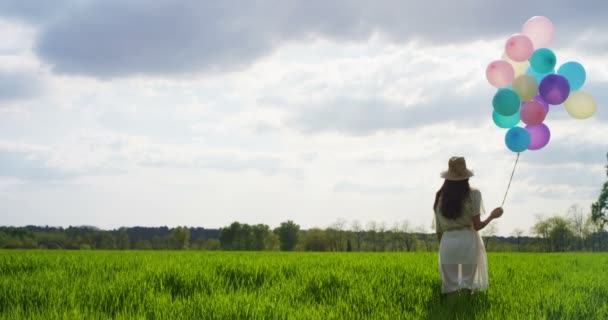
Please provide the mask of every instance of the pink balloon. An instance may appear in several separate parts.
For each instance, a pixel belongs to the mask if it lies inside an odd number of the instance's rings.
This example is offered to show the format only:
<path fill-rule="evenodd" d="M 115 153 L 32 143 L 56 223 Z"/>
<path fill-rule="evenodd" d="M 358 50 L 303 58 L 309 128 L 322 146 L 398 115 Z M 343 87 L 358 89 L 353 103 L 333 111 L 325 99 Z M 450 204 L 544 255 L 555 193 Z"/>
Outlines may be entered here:
<path fill-rule="evenodd" d="M 540 94 L 537 94 L 533 99 L 533 100 L 537 101 L 543 105 L 545 109 L 545 110 L 546 115 L 549 111 L 549 104 L 545 101 L 544 100 Z"/>
<path fill-rule="evenodd" d="M 508 39 L 505 45 L 505 51 L 507 55 L 511 60 L 519 62 L 528 60 L 531 56 L 534 50 L 532 42 L 526 35 L 519 34 L 515 34 Z"/>
<path fill-rule="evenodd" d="M 546 116 L 546 111 L 544 106 L 540 102 L 533 100 L 524 103 L 520 110 L 520 115 L 521 119 L 525 124 L 530 125 L 535 125 L 539 124 L 543 122 Z"/>
<path fill-rule="evenodd" d="M 545 124 L 541 123 L 540 124 L 528 126 L 525 127 L 528 132 L 529 132 L 531 140 L 528 149 L 531 150 L 538 150 L 546 146 L 550 139 L 550 132 L 548 127 Z"/>
<path fill-rule="evenodd" d="M 526 21 L 523 26 L 522 31 L 523 34 L 529 37 L 535 49 L 548 47 L 551 42 L 552 42 L 554 34 L 554 28 L 553 24 L 549 18 L 542 16 L 534 16 Z"/>
<path fill-rule="evenodd" d="M 513 82 L 514 76 L 514 70 L 511 64 L 506 61 L 502 60 L 496 60 L 489 64 L 486 70 L 486 76 L 490 84 L 497 88 L 503 88 L 509 86 Z"/>

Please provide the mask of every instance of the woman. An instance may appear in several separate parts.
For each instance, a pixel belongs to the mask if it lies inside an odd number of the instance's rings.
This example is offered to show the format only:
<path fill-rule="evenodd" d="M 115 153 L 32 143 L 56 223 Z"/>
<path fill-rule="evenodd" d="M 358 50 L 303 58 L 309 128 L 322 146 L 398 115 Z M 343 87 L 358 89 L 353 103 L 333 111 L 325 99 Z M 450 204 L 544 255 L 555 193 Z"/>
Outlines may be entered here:
<path fill-rule="evenodd" d="M 482 221 L 480 215 L 485 212 L 480 191 L 469 186 L 468 179 L 475 174 L 467 168 L 464 157 L 451 157 L 448 163 L 448 170 L 441 173 L 441 177 L 445 179 L 443 186 L 436 194 L 433 207 L 435 214 L 435 227 L 440 242 L 439 251 L 439 268 L 442 279 L 442 293 L 456 292 L 461 289 L 474 290 L 483 290 L 488 288 L 487 259 L 484 245 L 477 231 L 481 230 L 493 220 L 500 217 L 503 212 L 503 208 L 495 208 L 487 219 Z"/>

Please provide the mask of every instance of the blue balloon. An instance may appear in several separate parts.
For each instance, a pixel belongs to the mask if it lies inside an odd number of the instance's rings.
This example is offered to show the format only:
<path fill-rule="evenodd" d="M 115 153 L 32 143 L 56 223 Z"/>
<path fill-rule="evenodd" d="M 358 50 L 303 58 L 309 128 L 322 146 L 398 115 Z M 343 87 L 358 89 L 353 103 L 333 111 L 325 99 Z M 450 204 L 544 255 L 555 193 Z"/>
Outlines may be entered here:
<path fill-rule="evenodd" d="M 544 48 L 539 49 L 535 50 L 530 58 L 530 65 L 534 71 L 539 72 L 537 73 L 544 74 L 550 72 L 555 67 L 556 63 L 556 57 L 554 53 L 550 49 Z"/>
<path fill-rule="evenodd" d="M 555 72 L 554 68 L 547 73 L 539 73 L 535 71 L 532 67 L 529 67 L 526 72 L 526 74 L 532 77 L 536 80 L 539 85 L 547 75 L 554 74 Z"/>
<path fill-rule="evenodd" d="M 505 116 L 511 116 L 515 114 L 519 110 L 521 102 L 519 95 L 512 90 L 511 89 L 501 88 L 497 92 L 493 98 L 492 102 L 494 110 L 499 114 Z"/>
<path fill-rule="evenodd" d="M 516 152 L 522 152 L 528 149 L 531 141 L 531 137 L 529 133 L 525 128 L 519 127 L 513 127 L 506 132 L 505 139 L 505 144 L 511 151 Z"/>
<path fill-rule="evenodd" d="M 565 77 L 568 81 L 570 86 L 570 90 L 573 91 L 580 89 L 584 83 L 586 79 L 586 72 L 583 66 L 579 63 L 574 61 L 570 61 L 565 63 L 559 67 L 557 73 Z"/>
<path fill-rule="evenodd" d="M 504 116 L 494 111 L 493 112 L 492 117 L 494 122 L 498 127 L 508 129 L 513 127 L 517 125 L 520 121 L 520 115 L 519 111 L 514 114 L 515 115 L 509 116 Z"/>

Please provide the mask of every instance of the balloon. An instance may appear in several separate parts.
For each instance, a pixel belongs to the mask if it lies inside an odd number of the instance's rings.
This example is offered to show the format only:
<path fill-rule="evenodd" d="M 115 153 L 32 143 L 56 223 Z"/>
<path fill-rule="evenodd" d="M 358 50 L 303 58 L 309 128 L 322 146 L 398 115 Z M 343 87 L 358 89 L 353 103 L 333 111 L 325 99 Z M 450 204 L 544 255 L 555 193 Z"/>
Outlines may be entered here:
<path fill-rule="evenodd" d="M 520 121 L 520 115 L 518 111 L 514 114 L 510 116 L 504 116 L 494 111 L 493 112 L 492 117 L 494 122 L 498 127 L 507 129 L 516 126 Z"/>
<path fill-rule="evenodd" d="M 546 111 L 544 106 L 540 102 L 533 100 L 524 103 L 520 111 L 521 120 L 528 125 L 535 125 L 543 122 L 546 116 Z"/>
<path fill-rule="evenodd" d="M 515 78 L 523 74 L 525 74 L 529 67 L 529 61 L 527 60 L 519 62 L 511 60 L 507 55 L 508 54 L 504 53 L 503 52 L 502 59 L 510 63 L 514 70 L 514 76 Z"/>
<path fill-rule="evenodd" d="M 535 79 L 528 75 L 522 75 L 514 79 L 512 86 L 513 90 L 517 93 L 522 101 L 526 101 L 531 99 L 537 94 L 538 90 L 538 85 Z"/>
<path fill-rule="evenodd" d="M 550 44 L 553 39 L 554 32 L 554 28 L 553 24 L 549 18 L 542 16 L 534 16 L 525 22 L 522 29 L 522 34 L 528 36 L 533 44 L 534 48 L 539 48 L 546 47 Z"/>
<path fill-rule="evenodd" d="M 536 49 L 530 58 L 530 64 L 533 70 L 539 73 L 544 74 L 550 72 L 555 67 L 556 63 L 556 57 L 554 53 L 550 49 L 544 48 Z"/>
<path fill-rule="evenodd" d="M 536 81 L 539 85 L 544 78 L 545 77 L 550 74 L 554 74 L 555 72 L 555 70 L 554 69 L 549 71 L 548 73 L 540 73 L 536 72 L 531 66 L 526 70 L 526 74 L 532 76 Z"/>
<path fill-rule="evenodd" d="M 496 60 L 489 64 L 486 70 L 486 76 L 490 84 L 498 88 L 508 87 L 512 82 L 514 77 L 514 70 L 512 66 L 507 62 L 503 60 Z"/>
<path fill-rule="evenodd" d="M 563 76 L 556 74 L 552 74 L 545 77 L 540 84 L 539 88 L 539 92 L 544 101 L 548 103 L 553 105 L 557 105 L 563 103 L 567 99 L 570 92 L 570 88 L 567 80 Z"/>
<path fill-rule="evenodd" d="M 550 139 L 550 130 L 545 124 L 541 123 L 536 125 L 530 125 L 525 127 L 528 132 L 530 136 L 530 142 L 528 148 L 530 150 L 538 150 L 542 148 L 547 145 Z"/>
<path fill-rule="evenodd" d="M 529 147 L 531 140 L 530 135 L 526 129 L 519 127 L 513 127 L 506 132 L 505 139 L 505 144 L 511 151 L 516 152 L 520 152 L 524 151 Z"/>
<path fill-rule="evenodd" d="M 591 117 L 595 113 L 596 109 L 596 104 L 593 96 L 588 93 L 580 91 L 576 91 L 571 93 L 567 100 L 564 102 L 564 106 L 567 112 L 573 117 L 577 119 L 585 119 Z"/>
<path fill-rule="evenodd" d="M 531 41 L 527 36 L 521 34 L 517 34 L 510 37 L 507 41 L 505 45 L 505 51 L 507 55 L 511 60 L 519 62 L 528 60 L 531 56 L 534 50 L 533 45 Z"/>
<path fill-rule="evenodd" d="M 563 76 L 568 80 L 570 87 L 570 91 L 575 91 L 581 88 L 585 81 L 586 77 L 586 72 L 583 66 L 577 62 L 571 61 L 565 63 L 559 67 L 557 73 Z"/>
<path fill-rule="evenodd" d="M 545 109 L 545 113 L 548 113 L 549 111 L 549 104 L 545 101 L 544 100 L 540 95 L 537 95 L 532 99 L 542 104 Z"/>
<path fill-rule="evenodd" d="M 515 114 L 519 110 L 520 104 L 520 99 L 518 95 L 513 90 L 504 88 L 498 90 L 494 97 L 492 102 L 494 110 L 499 114 L 505 116 L 511 116 Z"/>

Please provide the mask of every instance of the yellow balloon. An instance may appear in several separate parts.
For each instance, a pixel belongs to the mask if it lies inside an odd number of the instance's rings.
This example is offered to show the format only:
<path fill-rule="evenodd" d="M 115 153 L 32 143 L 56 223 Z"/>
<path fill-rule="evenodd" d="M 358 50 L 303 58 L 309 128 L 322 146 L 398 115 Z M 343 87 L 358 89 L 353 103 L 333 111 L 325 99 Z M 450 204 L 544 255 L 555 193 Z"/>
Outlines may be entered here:
<path fill-rule="evenodd" d="M 592 95 L 588 93 L 580 91 L 571 92 L 564 104 L 566 111 L 573 117 L 577 119 L 586 119 L 590 117 L 595 113 L 596 109 L 596 103 Z"/>
<path fill-rule="evenodd" d="M 527 101 L 533 98 L 537 95 L 538 91 L 538 85 L 536 81 L 533 77 L 524 74 L 517 77 L 513 80 L 512 86 L 513 90 L 517 93 L 522 101 Z"/>
<path fill-rule="evenodd" d="M 528 60 L 522 61 L 520 62 L 514 61 L 509 58 L 506 53 L 503 53 L 502 58 L 504 60 L 511 64 L 514 70 L 514 76 L 517 77 L 521 75 L 525 74 L 530 65 Z"/>

